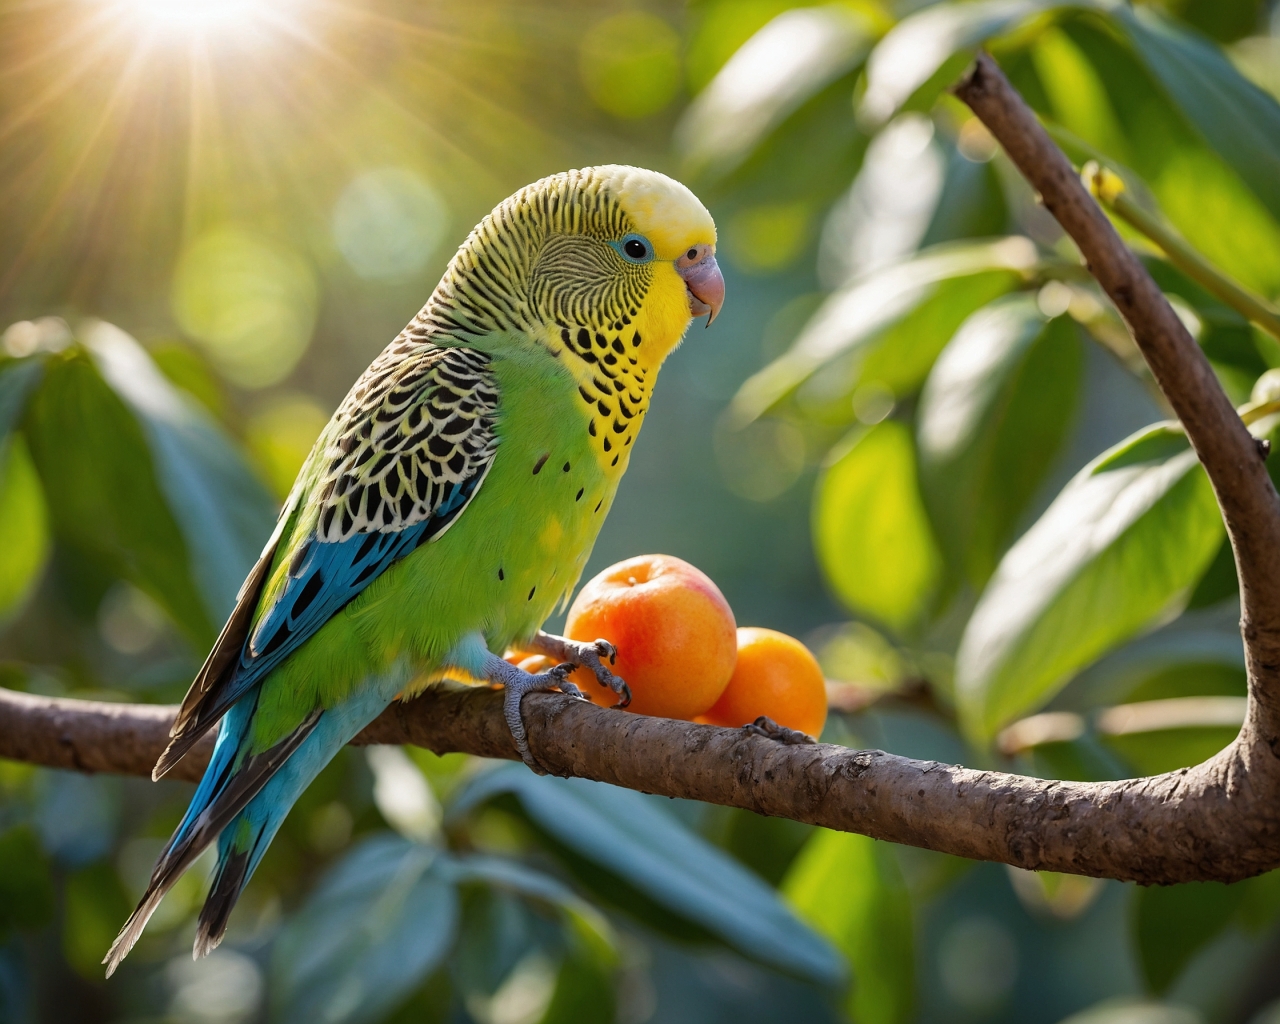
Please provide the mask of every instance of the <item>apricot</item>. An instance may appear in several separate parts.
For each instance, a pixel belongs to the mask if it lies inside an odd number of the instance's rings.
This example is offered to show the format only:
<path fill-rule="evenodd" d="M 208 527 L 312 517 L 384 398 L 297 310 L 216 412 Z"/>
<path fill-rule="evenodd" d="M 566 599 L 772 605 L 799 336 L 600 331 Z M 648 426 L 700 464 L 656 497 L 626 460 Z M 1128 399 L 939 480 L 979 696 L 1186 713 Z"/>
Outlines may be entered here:
<path fill-rule="evenodd" d="M 632 694 L 631 711 L 643 714 L 687 719 L 706 711 L 717 701 L 732 675 L 737 654 L 736 623 L 727 601 L 711 579 L 691 564 L 672 556 L 646 555 L 624 560 L 604 570 L 582 588 L 569 610 L 565 632 L 570 639 L 587 641 L 603 638 L 613 643 L 619 653 L 611 669 L 628 683 Z M 618 699 L 612 691 L 602 688 L 590 671 L 578 669 L 572 679 L 595 703 L 611 707 Z"/>
<path fill-rule="evenodd" d="M 745 627 L 737 629 L 737 658 L 732 677 L 715 705 L 697 720 L 708 724 L 739 727 L 764 715 L 781 725 L 818 737 L 827 717 L 827 700 L 824 674 L 813 654 L 798 640 L 780 632 L 765 628 Z"/>

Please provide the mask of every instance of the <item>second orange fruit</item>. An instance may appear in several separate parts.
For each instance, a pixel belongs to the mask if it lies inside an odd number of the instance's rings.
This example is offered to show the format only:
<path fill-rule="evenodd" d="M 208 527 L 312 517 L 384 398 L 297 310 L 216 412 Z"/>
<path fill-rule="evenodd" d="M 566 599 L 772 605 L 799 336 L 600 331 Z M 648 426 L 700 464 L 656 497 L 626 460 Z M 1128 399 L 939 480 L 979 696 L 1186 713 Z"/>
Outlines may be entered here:
<path fill-rule="evenodd" d="M 824 673 L 811 652 L 795 638 L 770 629 L 747 627 L 737 629 L 737 661 L 731 679 L 716 704 L 697 720 L 707 724 L 736 727 L 752 722 L 762 714 L 779 724 L 817 737 L 821 734 L 827 715 L 827 701 Z"/>

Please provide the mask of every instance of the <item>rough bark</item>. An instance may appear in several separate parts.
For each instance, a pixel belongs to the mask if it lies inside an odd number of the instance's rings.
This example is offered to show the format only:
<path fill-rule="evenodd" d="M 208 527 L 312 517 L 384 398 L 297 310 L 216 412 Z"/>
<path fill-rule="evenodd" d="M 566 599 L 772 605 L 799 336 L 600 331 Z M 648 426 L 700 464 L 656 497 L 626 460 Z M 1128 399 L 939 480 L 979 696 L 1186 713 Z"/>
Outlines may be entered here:
<path fill-rule="evenodd" d="M 531 750 L 549 770 L 655 793 L 734 806 L 972 858 L 1001 861 L 1019 866 L 1156 883 L 1208 880 L 1234 881 L 1280 866 L 1280 682 L 1280 503 L 1259 452 L 1202 355 L 1139 261 L 1129 252 L 1038 122 L 989 57 L 981 55 L 955 91 L 987 126 L 1079 247 L 1091 271 L 1120 310 L 1207 470 L 1225 518 L 1239 570 L 1250 695 L 1246 722 L 1234 744 L 1200 766 L 1150 778 L 1101 783 L 1049 781 L 825 745 L 787 746 L 742 732 L 606 710 L 551 694 L 532 694 L 524 703 Z M 146 774 L 163 747 L 175 709 L 55 699 L 0 691 L 0 756 L 78 770 Z M 405 743 L 491 757 L 516 758 L 497 691 L 445 686 L 391 708 L 358 737 L 356 743 Z M 198 778 L 212 745 L 207 740 L 178 766 L 177 777 Z"/>

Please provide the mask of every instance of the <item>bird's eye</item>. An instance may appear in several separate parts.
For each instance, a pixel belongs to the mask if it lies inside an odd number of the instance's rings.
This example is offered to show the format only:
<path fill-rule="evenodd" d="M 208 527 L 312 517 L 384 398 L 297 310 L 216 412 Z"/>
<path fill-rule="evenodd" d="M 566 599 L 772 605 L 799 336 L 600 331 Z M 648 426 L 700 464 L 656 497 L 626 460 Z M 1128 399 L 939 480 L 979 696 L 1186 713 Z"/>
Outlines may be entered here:
<path fill-rule="evenodd" d="M 619 254 L 624 260 L 634 263 L 647 263 L 655 257 L 652 246 L 643 236 L 636 234 L 628 234 L 619 241 L 613 241 L 609 243 Z"/>
<path fill-rule="evenodd" d="M 696 260 L 699 251 L 695 248 L 690 248 L 686 254 L 686 257 L 690 260 Z"/>

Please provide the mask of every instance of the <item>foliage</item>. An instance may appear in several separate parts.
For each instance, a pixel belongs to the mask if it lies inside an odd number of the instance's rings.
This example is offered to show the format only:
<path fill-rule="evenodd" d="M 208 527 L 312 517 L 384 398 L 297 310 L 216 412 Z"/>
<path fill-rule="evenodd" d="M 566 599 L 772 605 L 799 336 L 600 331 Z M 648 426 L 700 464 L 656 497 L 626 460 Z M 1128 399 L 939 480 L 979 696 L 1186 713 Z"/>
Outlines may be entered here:
<path fill-rule="evenodd" d="M 854 59 L 777 71 L 786 111 L 762 132 L 757 107 L 736 108 L 725 85 L 738 68 L 727 64 L 685 117 L 687 164 L 725 205 L 755 202 L 752 188 L 808 189 L 825 174 L 844 175 L 812 227 L 824 297 L 785 348 L 745 382 L 729 407 L 726 429 L 747 432 L 772 419 L 802 432 L 817 471 L 812 542 L 831 591 L 857 619 L 826 633 L 825 665 L 843 689 L 885 707 L 925 686 L 942 731 L 959 730 L 975 760 L 1063 778 L 1114 778 L 1197 763 L 1233 738 L 1243 711 L 1234 575 L 1212 491 L 1193 455 L 1109 304 L 1080 266 L 1075 252 L 971 114 L 944 92 L 978 46 L 989 46 L 1072 159 L 1117 172 L 1173 248 L 1120 224 L 1205 351 L 1229 395 L 1241 405 L 1280 353 L 1265 321 L 1249 321 L 1279 290 L 1271 261 L 1280 214 L 1274 203 L 1277 99 L 1237 70 L 1231 55 L 1171 15 L 1180 13 L 1227 42 L 1254 29 L 1241 4 L 1163 12 L 1153 5 L 980 0 L 928 5 L 894 23 Z M 1239 924 L 1244 887 L 1185 886 L 1134 894 L 1132 943 L 1141 976 L 1154 994 L 1177 990 L 1197 1004 L 1194 962 Z M 846 933 L 843 888 L 833 879 L 788 890 L 854 961 L 886 952 L 887 928 L 867 922 Z M 815 124 L 834 80 L 844 81 L 862 136 L 852 163 L 836 158 Z M 862 909 L 896 891 L 850 837 L 841 864 L 881 895 L 848 896 Z M 1078 919 L 1064 890 L 1015 879 L 1015 891 L 1029 908 Z M 715 123 L 715 137 L 751 139 L 751 146 L 712 162 L 691 128 Z M 966 1009 L 984 1019 L 1007 1019 L 1015 994 L 974 991 Z M 890 730 L 879 744 L 919 756 L 955 758 L 921 736 L 913 750 Z M 792 870 L 815 872 L 836 842 L 813 839 Z M 743 62 L 785 31 L 780 17 L 739 51 Z M 899 1020 L 902 1003 L 864 1005 L 859 1020 Z M 874 742 L 875 730 L 853 717 L 841 740 Z M 1270 436 L 1275 420 L 1244 410 L 1257 437 Z M 895 971 L 881 960 L 877 974 L 887 986 Z M 1209 294 L 1245 296 L 1238 308 Z"/>

